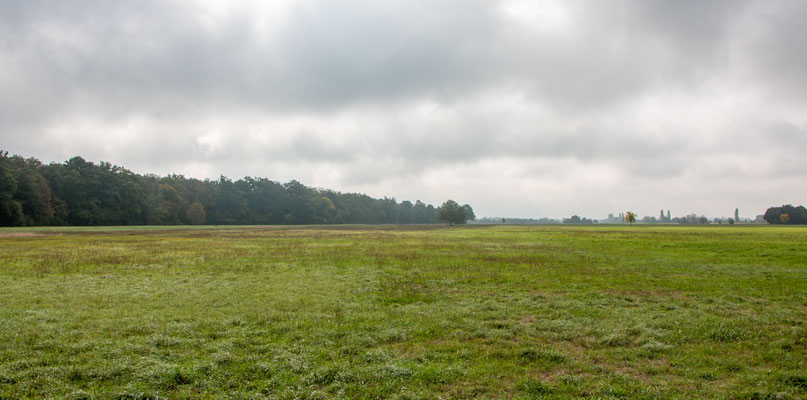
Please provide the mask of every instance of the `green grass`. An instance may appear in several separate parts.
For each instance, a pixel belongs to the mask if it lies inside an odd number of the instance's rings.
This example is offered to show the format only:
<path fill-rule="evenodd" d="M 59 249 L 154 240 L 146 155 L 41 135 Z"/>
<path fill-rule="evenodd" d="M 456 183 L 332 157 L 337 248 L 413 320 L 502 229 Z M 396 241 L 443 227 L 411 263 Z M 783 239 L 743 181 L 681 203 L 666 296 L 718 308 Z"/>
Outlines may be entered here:
<path fill-rule="evenodd" d="M 797 227 L 553 226 L 439 227 L 336 227 L 75 228 L 0 229 L 0 398 L 310 398 L 523 398 L 658 399 L 681 398 L 750 399 L 807 399 L 807 229 Z"/>

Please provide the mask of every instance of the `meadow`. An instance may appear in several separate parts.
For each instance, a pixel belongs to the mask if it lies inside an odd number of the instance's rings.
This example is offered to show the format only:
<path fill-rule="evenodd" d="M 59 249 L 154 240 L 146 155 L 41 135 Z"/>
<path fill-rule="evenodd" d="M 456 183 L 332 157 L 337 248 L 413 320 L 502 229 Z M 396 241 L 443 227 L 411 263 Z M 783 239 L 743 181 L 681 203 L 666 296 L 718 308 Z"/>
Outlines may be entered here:
<path fill-rule="evenodd" d="M 178 227 L 58 228 L 0 229 L 0 398 L 140 399 L 173 398 L 386 399 L 488 398 L 689 399 L 807 399 L 807 227 L 737 226 L 464 226 Z"/>

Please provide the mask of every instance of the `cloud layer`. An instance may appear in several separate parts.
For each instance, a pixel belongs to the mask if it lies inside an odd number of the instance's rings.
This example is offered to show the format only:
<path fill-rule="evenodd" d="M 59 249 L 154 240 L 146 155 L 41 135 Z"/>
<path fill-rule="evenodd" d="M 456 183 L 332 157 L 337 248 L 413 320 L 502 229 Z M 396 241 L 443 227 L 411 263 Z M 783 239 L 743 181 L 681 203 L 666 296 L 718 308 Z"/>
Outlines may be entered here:
<path fill-rule="evenodd" d="M 197 177 L 254 175 L 280 180 L 296 179 L 315 186 L 438 203 L 449 197 L 475 206 L 478 215 L 568 216 L 574 213 L 597 217 L 630 209 L 652 216 L 669 207 L 676 214 L 730 215 L 735 207 L 751 217 L 773 204 L 806 202 L 807 148 L 807 48 L 801 42 L 807 35 L 807 7 L 801 1 L 525 1 L 328 1 L 218 2 L 212 1 L 66 2 L 33 1 L 0 3 L 0 142 L 5 150 L 56 162 L 74 155 L 121 164 L 139 172 L 182 173 Z"/>

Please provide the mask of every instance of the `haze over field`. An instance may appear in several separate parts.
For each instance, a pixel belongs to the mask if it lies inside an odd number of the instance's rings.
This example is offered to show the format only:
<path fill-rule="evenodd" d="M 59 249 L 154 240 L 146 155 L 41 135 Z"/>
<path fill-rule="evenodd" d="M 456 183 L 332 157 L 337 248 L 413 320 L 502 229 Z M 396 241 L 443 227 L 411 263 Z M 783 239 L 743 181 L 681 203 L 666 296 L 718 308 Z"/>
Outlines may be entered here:
<path fill-rule="evenodd" d="M 692 212 L 729 217 L 736 206 L 743 217 L 753 217 L 772 205 L 804 203 L 807 196 L 807 89 L 806 2 L 800 1 L 457 1 L 148 1 L 116 2 L 100 1 L 25 1 L 0 3 L 0 149 L 50 162 L 78 155 L 93 161 L 106 160 L 141 173 L 181 173 L 198 178 L 260 176 L 282 181 L 295 179 L 308 185 L 439 204 L 448 198 L 472 205 L 478 216 L 603 216 L 631 209 L 641 215 L 657 215 L 661 207 L 681 216 Z"/>

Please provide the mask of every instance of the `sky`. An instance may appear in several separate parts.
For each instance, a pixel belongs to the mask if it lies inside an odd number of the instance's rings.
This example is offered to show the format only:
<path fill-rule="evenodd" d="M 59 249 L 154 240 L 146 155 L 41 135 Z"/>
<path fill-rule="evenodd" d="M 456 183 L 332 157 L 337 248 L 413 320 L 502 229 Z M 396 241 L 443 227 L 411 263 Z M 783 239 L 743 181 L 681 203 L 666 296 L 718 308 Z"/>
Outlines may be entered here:
<path fill-rule="evenodd" d="M 674 217 L 694 213 L 715 216 L 753 217 L 771 206 L 807 203 L 807 2 L 800 0 L 533 0 L 355 0 L 189 1 L 27 0 L 0 2 L 0 149 L 47 162 L 62 162 L 77 155 L 94 162 L 107 161 L 138 173 L 179 174 L 199 178 L 259 176 L 282 182 L 294 179 L 311 186 L 440 205 L 446 198 L 473 205 L 477 216 L 554 217 L 582 216 L 600 218 L 628 210 L 651 217 L 668 208 Z"/>

